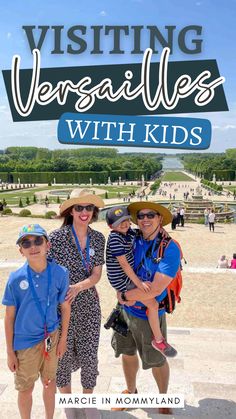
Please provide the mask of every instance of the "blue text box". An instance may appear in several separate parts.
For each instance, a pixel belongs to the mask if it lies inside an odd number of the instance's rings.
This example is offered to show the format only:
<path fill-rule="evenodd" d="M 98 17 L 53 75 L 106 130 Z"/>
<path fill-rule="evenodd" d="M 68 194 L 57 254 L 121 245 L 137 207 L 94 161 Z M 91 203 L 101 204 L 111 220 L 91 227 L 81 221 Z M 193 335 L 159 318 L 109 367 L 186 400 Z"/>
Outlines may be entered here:
<path fill-rule="evenodd" d="M 152 116 L 135 116 L 90 114 L 66 113 L 61 116 L 58 125 L 58 139 L 60 143 L 66 144 L 104 146 L 116 146 L 163 148 L 197 150 L 203 150 L 209 148 L 211 139 L 211 124 L 209 120 L 198 118 L 168 117 Z"/>

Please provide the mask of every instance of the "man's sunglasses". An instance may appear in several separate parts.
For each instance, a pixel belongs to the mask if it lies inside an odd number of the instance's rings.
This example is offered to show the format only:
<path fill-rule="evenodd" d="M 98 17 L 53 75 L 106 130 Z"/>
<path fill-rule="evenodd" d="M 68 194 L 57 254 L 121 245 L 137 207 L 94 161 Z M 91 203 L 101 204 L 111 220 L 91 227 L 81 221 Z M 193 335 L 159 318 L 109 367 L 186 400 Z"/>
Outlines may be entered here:
<path fill-rule="evenodd" d="M 74 205 L 74 207 L 72 207 L 76 210 L 74 211 L 81 212 L 85 209 L 87 210 L 85 211 L 92 212 L 94 210 L 95 206 L 91 204 L 85 206 L 79 205 Z"/>
<path fill-rule="evenodd" d="M 42 236 L 37 236 L 35 239 L 31 240 L 28 239 L 24 240 L 21 241 L 20 246 L 24 248 L 24 249 L 28 249 L 32 247 L 33 246 L 41 246 L 44 242 L 44 237 Z"/>
<path fill-rule="evenodd" d="M 156 215 L 160 215 L 159 213 L 153 212 L 149 212 L 147 213 L 138 213 L 137 215 L 137 219 L 139 220 L 143 220 L 146 216 L 149 219 L 154 219 Z"/>

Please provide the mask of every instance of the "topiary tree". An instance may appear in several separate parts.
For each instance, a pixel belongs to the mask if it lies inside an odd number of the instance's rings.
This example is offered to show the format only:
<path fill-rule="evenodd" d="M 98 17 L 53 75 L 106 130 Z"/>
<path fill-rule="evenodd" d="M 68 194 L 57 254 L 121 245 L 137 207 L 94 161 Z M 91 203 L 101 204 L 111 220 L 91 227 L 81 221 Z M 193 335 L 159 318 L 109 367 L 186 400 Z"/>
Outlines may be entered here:
<path fill-rule="evenodd" d="M 30 200 L 28 196 L 27 196 L 26 200 L 26 204 L 27 206 L 30 205 Z"/>
<path fill-rule="evenodd" d="M 12 212 L 11 208 L 6 208 L 2 211 L 2 215 L 11 215 L 12 213 Z"/>
<path fill-rule="evenodd" d="M 108 192 L 106 190 L 105 195 L 105 199 L 108 199 Z"/>
<path fill-rule="evenodd" d="M 35 193 L 33 196 L 33 202 L 36 203 L 37 203 L 37 199 Z"/>
<path fill-rule="evenodd" d="M 31 215 L 31 211 L 27 209 L 24 209 L 20 211 L 19 216 L 20 217 L 26 217 Z"/>
<path fill-rule="evenodd" d="M 48 211 L 47 213 L 46 211 L 45 218 L 48 219 L 52 219 L 56 217 L 57 215 L 58 214 L 54 211 Z"/>
<path fill-rule="evenodd" d="M 20 197 L 19 203 L 19 207 L 22 208 L 23 208 L 23 204 L 21 199 Z"/>
<path fill-rule="evenodd" d="M 60 198 L 61 197 L 57 196 L 57 203 L 60 204 Z"/>

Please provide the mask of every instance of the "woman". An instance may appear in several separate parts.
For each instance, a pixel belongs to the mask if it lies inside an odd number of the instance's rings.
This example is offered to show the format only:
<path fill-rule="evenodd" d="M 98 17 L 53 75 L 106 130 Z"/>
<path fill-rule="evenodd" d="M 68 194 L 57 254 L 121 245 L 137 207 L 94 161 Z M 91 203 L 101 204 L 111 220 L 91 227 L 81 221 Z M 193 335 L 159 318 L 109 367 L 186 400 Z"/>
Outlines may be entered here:
<path fill-rule="evenodd" d="M 218 261 L 217 268 L 228 268 L 229 266 L 228 260 L 225 255 L 222 255 Z"/>
<path fill-rule="evenodd" d="M 233 259 L 231 261 L 230 268 L 232 269 L 236 269 L 236 253 L 233 254 Z"/>
<path fill-rule="evenodd" d="M 91 229 L 89 225 L 98 218 L 99 208 L 104 207 L 104 202 L 100 197 L 90 194 L 85 190 L 74 189 L 67 200 L 60 206 L 60 215 L 65 218 L 61 228 L 51 233 L 49 237 L 51 244 L 51 248 L 49 256 L 55 259 L 57 263 L 67 267 L 69 271 L 70 287 L 66 298 L 72 303 L 71 310 L 71 316 L 68 334 L 68 350 L 60 361 L 57 373 L 57 385 L 62 393 L 71 393 L 71 373 L 81 368 L 81 382 L 84 393 L 92 393 L 95 386 L 98 373 L 98 363 L 97 354 L 99 341 L 101 318 L 99 299 L 95 286 L 100 279 L 104 262 L 104 254 L 105 238 L 101 233 Z"/>

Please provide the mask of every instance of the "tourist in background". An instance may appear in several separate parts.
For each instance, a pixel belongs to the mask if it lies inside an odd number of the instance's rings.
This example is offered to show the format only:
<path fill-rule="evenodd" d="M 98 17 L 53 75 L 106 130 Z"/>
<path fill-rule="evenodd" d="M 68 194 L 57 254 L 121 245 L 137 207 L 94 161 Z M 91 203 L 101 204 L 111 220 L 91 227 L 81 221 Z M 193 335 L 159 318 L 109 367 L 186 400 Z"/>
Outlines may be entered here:
<path fill-rule="evenodd" d="M 232 269 L 236 269 L 236 253 L 233 254 L 233 259 L 231 261 L 230 268 Z"/>
<path fill-rule="evenodd" d="M 205 226 L 208 226 L 209 220 L 209 208 L 205 208 L 204 213 L 204 222 Z"/>
<path fill-rule="evenodd" d="M 182 227 L 184 227 L 184 222 L 185 220 L 184 219 L 185 211 L 183 207 L 181 207 L 180 210 L 180 222 Z"/>
<path fill-rule="evenodd" d="M 209 226 L 209 230 L 214 232 L 215 216 L 215 214 L 214 209 L 211 209 L 208 217 Z"/>
<path fill-rule="evenodd" d="M 218 261 L 217 268 L 227 268 L 229 267 L 229 263 L 228 260 L 225 255 L 222 255 Z"/>

